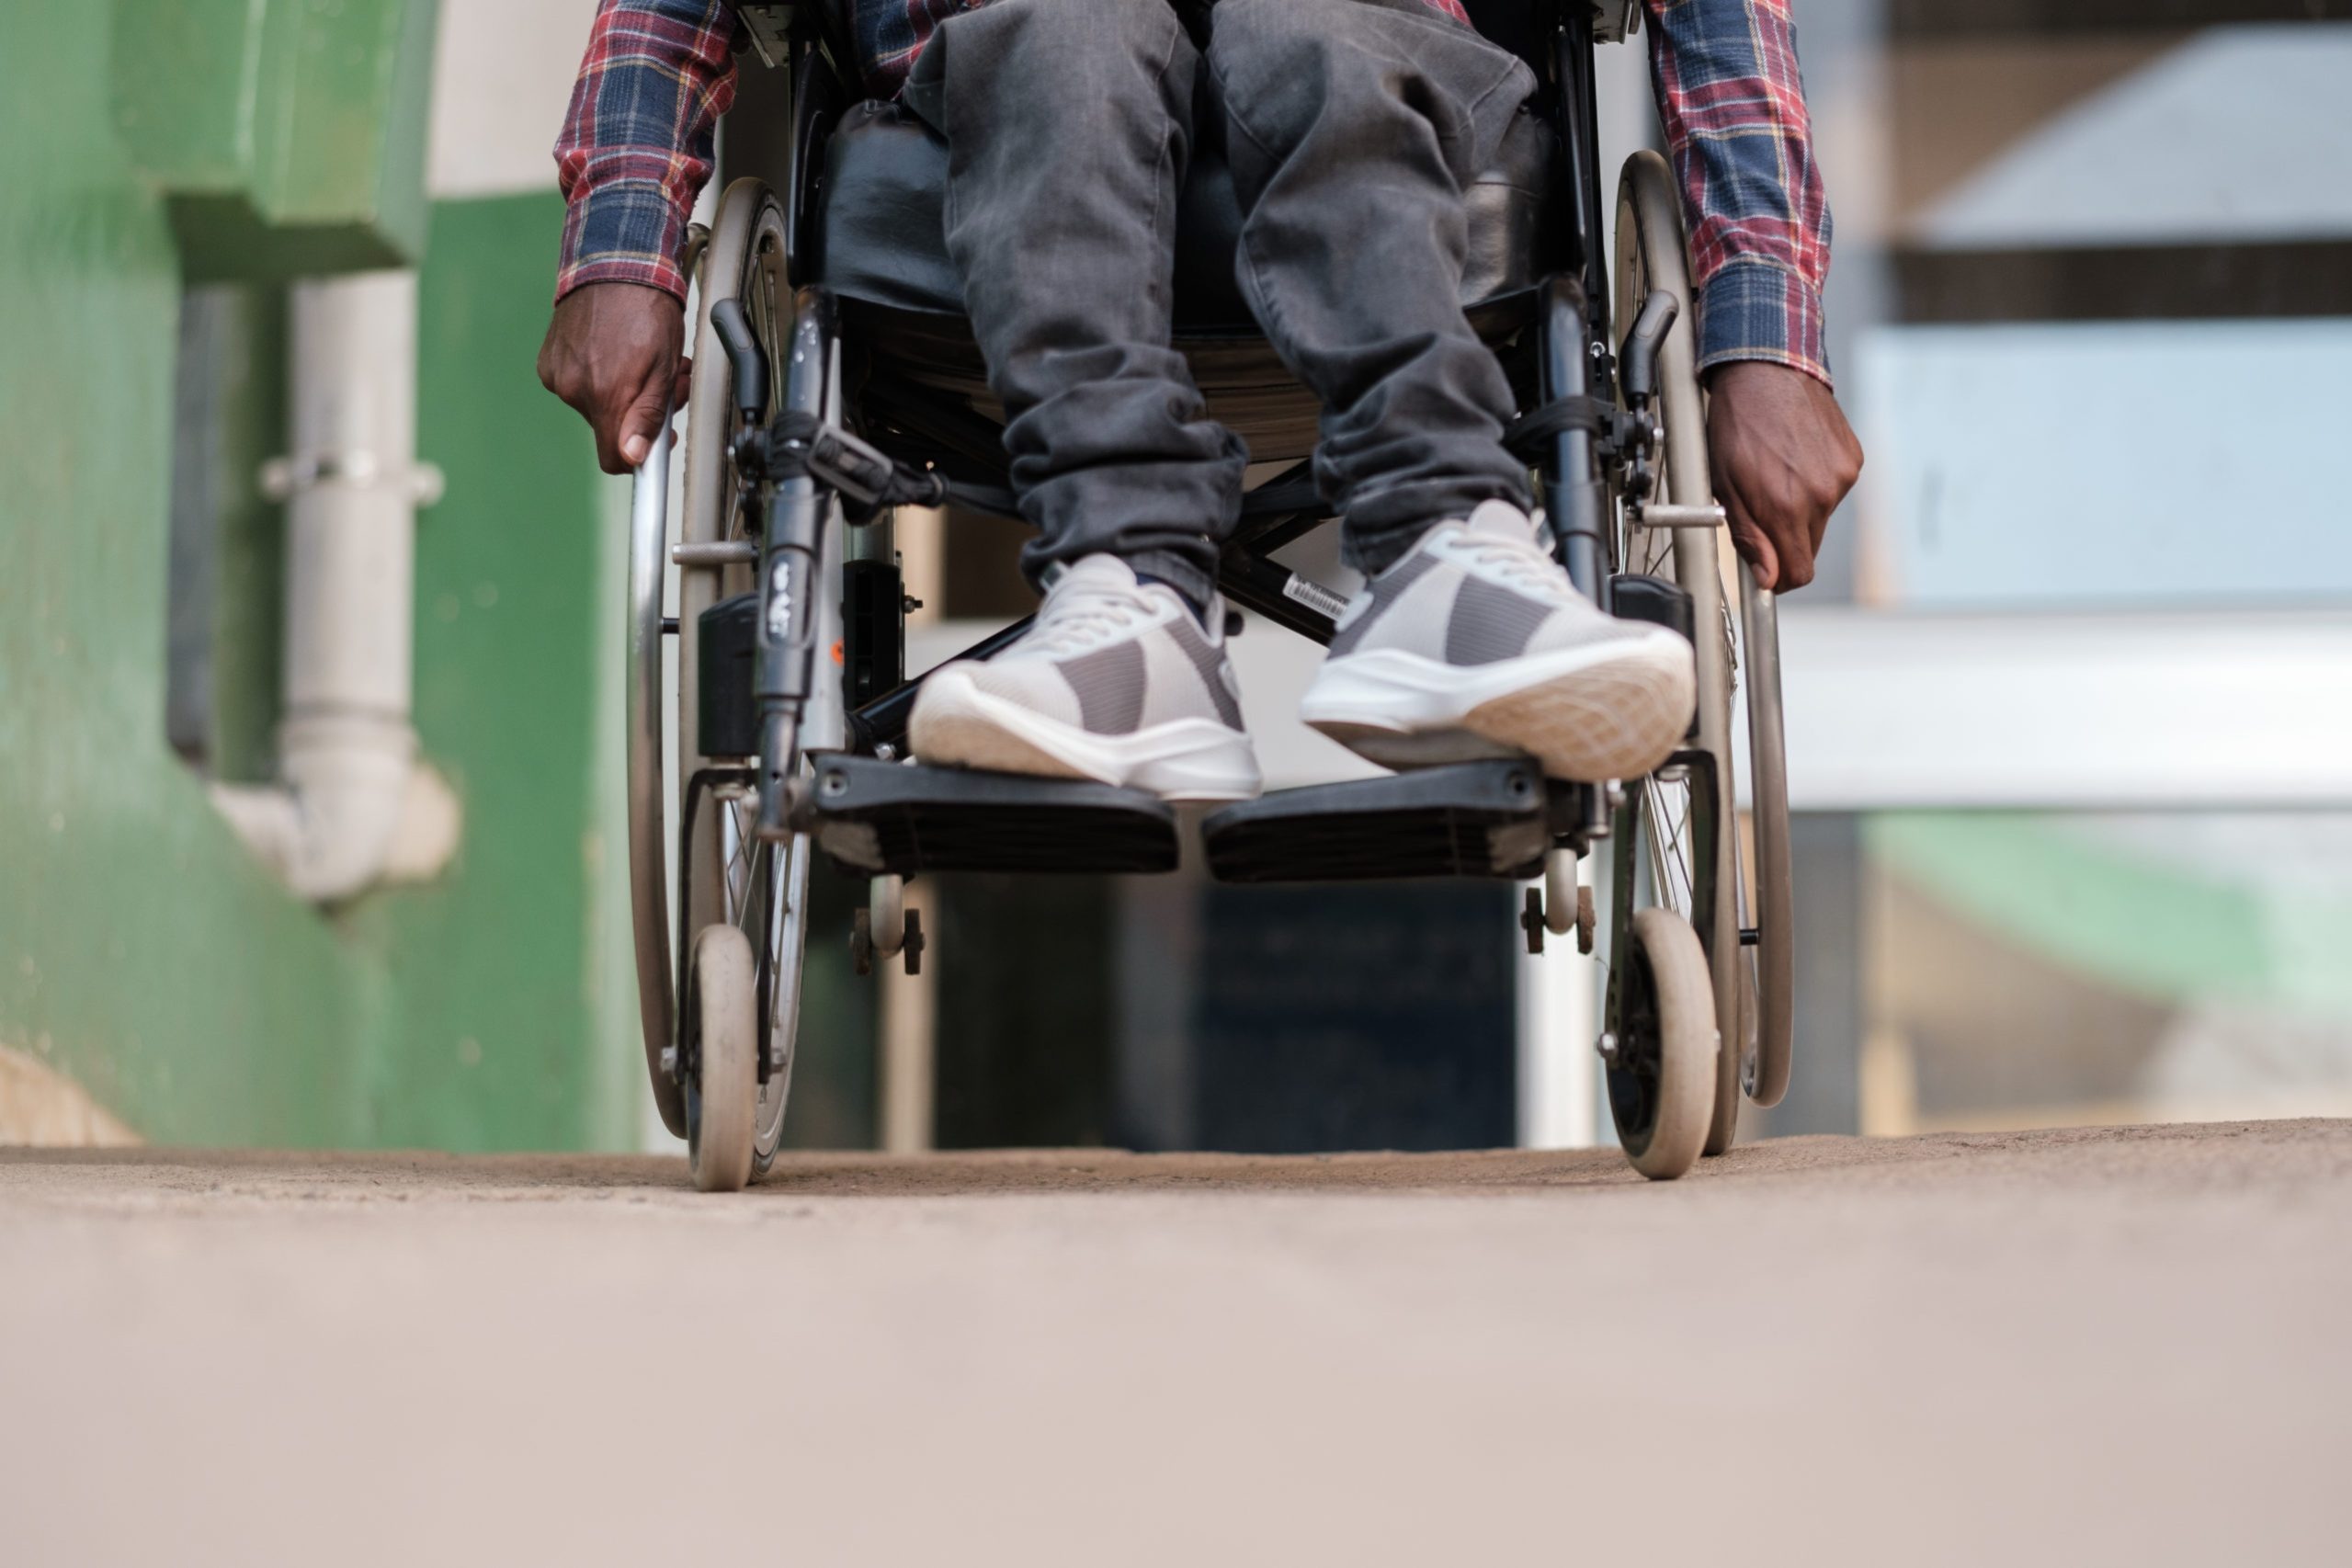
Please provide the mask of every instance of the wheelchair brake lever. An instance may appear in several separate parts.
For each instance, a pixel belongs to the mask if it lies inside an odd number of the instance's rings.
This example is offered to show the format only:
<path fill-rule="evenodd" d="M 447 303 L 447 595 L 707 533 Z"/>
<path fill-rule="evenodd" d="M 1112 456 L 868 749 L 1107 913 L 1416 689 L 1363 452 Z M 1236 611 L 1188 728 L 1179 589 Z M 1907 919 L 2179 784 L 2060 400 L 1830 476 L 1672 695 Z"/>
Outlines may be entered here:
<path fill-rule="evenodd" d="M 710 319 L 730 364 L 734 404 L 742 426 L 748 426 L 758 423 L 766 410 L 769 382 L 768 362 L 752 330 L 741 301 L 726 298 L 710 306 Z"/>
<path fill-rule="evenodd" d="M 1650 293 L 1624 341 L 1620 356 L 1620 385 L 1630 405 L 1640 406 L 1657 394 L 1657 359 L 1667 334 L 1679 315 L 1679 302 L 1668 292 L 1659 290 Z"/>

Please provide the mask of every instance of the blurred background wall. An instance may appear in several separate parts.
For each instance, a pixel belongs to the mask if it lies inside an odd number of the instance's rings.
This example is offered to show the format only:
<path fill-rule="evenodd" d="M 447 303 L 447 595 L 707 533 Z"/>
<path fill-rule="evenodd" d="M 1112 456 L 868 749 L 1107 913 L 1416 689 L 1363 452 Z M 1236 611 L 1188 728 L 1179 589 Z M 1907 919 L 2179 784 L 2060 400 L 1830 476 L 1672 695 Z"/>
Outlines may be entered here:
<path fill-rule="evenodd" d="M 2352 7 L 2324 0 L 1800 0 L 1807 73 L 1840 233 L 1829 305 L 1843 388 L 1872 463 L 1835 536 L 1839 554 L 1790 636 L 1793 789 L 1807 815 L 1803 907 L 1835 925 L 1808 947 L 1805 1040 L 1815 1070 L 1775 1122 L 1869 1130 L 2341 1112 L 2352 1105 L 2352 817 L 2347 817 L 2346 701 L 2352 694 L 2352 550 L 2342 456 L 2352 334 Z"/>
<path fill-rule="evenodd" d="M 549 154 L 594 0 L 96 0 L 12 17 L 0 78 L 0 1082 L 79 1086 L 91 1127 L 165 1141 L 493 1147 L 630 1145 L 646 1137 L 617 821 L 621 488 L 597 473 L 585 432 L 534 379 L 561 219 Z M 1822 160 L 1840 223 L 1830 303 L 1840 389 L 1872 455 L 1819 582 L 1784 612 L 1803 934 L 1798 1086 L 1759 1133 L 2341 1110 L 2351 1105 L 2352 575 L 2340 460 L 2352 333 L 2351 21 L 2337 0 L 1797 0 Z M 916 888 L 936 939 L 926 976 L 853 977 L 843 941 L 857 888 L 822 879 L 792 1131 L 812 1144 L 1094 1142 L 1296 1149 L 1592 1140 L 1592 973 L 1571 951 L 1521 956 L 1508 891 L 1469 886 L 1241 892 L 1187 875 L 1143 883 L 945 879 Z M 421 760 L 458 805 L 454 855 L 426 878 L 320 905 L 291 894 L 230 828 L 208 791 L 279 773 L 287 513 L 258 476 L 290 445 L 292 280 L 395 267 L 417 270 L 416 453 L 444 482 L 415 524 L 414 720 Z M 919 666 L 1024 608 L 1010 526 L 964 517 L 907 521 Z M 1252 715 L 1285 782 L 1332 776 L 1349 763 L 1286 716 L 1312 659 L 1263 627 L 1239 644 Z M 1602 59 L 1608 162 L 1654 137 L 1639 43 Z M 722 146 L 727 174 L 772 175 L 777 83 L 753 74 Z"/>
<path fill-rule="evenodd" d="M 460 147 L 425 181 L 437 32 L 431 0 L 127 0 L 17 8 L 0 58 L 0 1047 L 79 1084 L 137 1134 L 165 1141 L 502 1147 L 616 1143 L 633 1136 L 639 1090 L 613 822 L 618 543 L 607 491 L 571 415 L 539 391 L 532 370 L 561 215 L 545 154 L 586 16 L 573 6 L 563 39 L 506 40 L 564 59 L 538 72 L 538 167 L 509 185 L 467 183 Z M 287 280 L 301 275 L 421 264 L 416 442 L 448 483 L 416 527 L 415 714 L 424 761 L 452 787 L 463 815 L 455 860 L 427 884 L 373 891 L 324 910 L 288 892 L 207 801 L 208 783 L 267 778 L 279 687 L 284 511 L 260 494 L 261 464 L 288 449 Z M 463 42 L 454 5 L 440 40 Z"/>

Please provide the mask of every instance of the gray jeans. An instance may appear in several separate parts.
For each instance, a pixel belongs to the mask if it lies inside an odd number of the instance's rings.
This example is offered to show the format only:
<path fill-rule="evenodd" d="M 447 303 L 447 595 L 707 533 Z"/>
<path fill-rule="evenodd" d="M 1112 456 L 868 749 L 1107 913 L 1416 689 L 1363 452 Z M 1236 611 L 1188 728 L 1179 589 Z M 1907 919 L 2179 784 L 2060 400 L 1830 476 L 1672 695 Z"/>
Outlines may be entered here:
<path fill-rule="evenodd" d="M 1242 439 L 1210 418 L 1183 358 L 1171 348 L 1175 219 L 1199 112 L 1219 112 L 1244 218 L 1237 270 L 1243 293 L 1281 358 L 1324 405 L 1315 470 L 1324 497 L 1345 519 L 1347 558 L 1369 572 L 1383 569 L 1434 523 L 1491 497 L 1528 503 L 1527 471 L 1499 445 L 1513 403 L 1502 372 L 1457 303 L 1467 240 L 1462 194 L 1535 85 L 1523 63 L 1418 0 L 1186 0 L 1205 47 L 1167 0 L 996 0 L 946 22 L 919 62 L 905 100 L 950 142 L 947 241 L 964 279 L 967 308 L 1006 414 L 1013 483 L 1039 535 L 1023 558 L 1033 578 L 1051 564 L 1106 551 L 1203 602 L 1211 591 L 1219 545 L 1236 522 L 1246 456 Z"/>

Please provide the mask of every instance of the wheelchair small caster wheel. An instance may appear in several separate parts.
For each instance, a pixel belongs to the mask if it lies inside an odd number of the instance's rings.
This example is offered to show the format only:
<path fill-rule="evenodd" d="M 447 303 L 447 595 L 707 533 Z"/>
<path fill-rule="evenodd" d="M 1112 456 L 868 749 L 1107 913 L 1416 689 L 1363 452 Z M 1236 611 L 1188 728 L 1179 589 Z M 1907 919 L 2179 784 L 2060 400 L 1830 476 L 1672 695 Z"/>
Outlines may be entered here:
<path fill-rule="evenodd" d="M 1552 927 L 1545 890 L 1528 888 L 1519 924 L 1525 934 L 1528 953 L 1539 957 L 1545 949 L 1545 933 Z M 1592 888 L 1578 885 L 1574 890 L 1574 919 L 1562 930 L 1575 932 L 1577 951 L 1587 958 L 1596 950 L 1596 917 Z"/>
<path fill-rule="evenodd" d="M 757 967 L 749 937 L 731 926 L 706 926 L 694 942 L 682 1027 L 687 1043 L 684 1092 L 690 1168 L 696 1187 L 704 1192 L 737 1191 L 748 1183 L 754 1164 L 756 1123 L 759 1101 Z"/>
<path fill-rule="evenodd" d="M 1622 1147 L 1638 1172 L 1653 1180 L 1671 1180 L 1686 1173 L 1699 1159 L 1712 1124 L 1719 1054 L 1712 981 L 1698 935 L 1689 923 L 1667 909 L 1645 907 L 1634 915 L 1631 949 L 1619 961 L 1616 1028 L 1604 1045 L 1610 1108 Z"/>

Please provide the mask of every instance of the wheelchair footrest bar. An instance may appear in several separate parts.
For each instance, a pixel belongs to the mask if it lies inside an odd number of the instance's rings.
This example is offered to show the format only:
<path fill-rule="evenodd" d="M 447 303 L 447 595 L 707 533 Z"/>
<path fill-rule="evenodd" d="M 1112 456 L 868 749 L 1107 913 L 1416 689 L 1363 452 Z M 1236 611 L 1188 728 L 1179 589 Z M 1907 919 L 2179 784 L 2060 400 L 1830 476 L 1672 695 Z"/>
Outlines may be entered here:
<path fill-rule="evenodd" d="M 1634 516 L 1637 525 L 1647 529 L 1676 529 L 1683 528 L 1713 529 L 1726 527 L 1726 513 L 1720 505 L 1697 506 L 1649 503 L 1640 507 Z"/>
<path fill-rule="evenodd" d="M 1202 830 L 1208 865 L 1214 877 L 1228 883 L 1317 882 L 1438 878 L 1519 880 L 1540 875 L 1551 841 L 1546 782 L 1532 761 L 1511 759 L 1443 767 L 1381 778 L 1287 790 L 1221 810 L 1205 821 Z"/>
<path fill-rule="evenodd" d="M 1175 811 L 1148 794 L 1094 783 L 890 763 L 849 754 L 825 754 L 815 758 L 815 770 L 795 809 L 793 826 L 813 834 L 817 846 L 839 866 L 858 875 L 908 875 L 929 870 L 1109 874 L 1165 872 L 1176 868 L 1179 849 Z"/>

